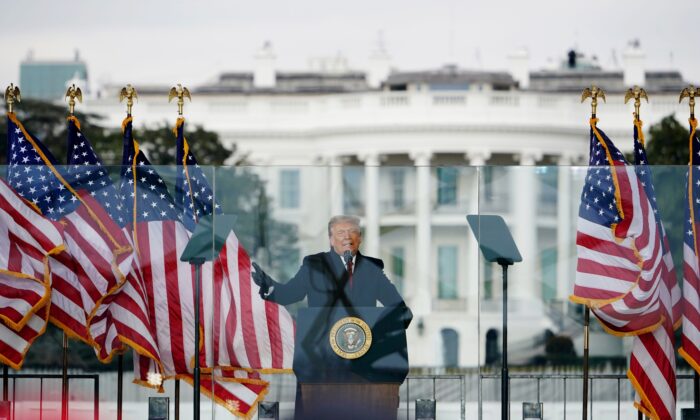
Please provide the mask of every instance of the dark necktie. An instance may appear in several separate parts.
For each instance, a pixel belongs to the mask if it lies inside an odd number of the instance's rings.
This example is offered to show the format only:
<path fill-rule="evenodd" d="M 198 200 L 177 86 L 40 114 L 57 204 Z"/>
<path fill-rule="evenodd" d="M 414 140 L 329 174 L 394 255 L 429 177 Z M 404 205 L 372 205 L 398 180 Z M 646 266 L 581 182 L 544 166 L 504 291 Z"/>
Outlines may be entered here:
<path fill-rule="evenodd" d="M 352 288 L 353 266 L 353 261 L 351 257 L 350 259 L 348 259 L 346 266 L 348 274 L 348 279 L 351 290 Z"/>

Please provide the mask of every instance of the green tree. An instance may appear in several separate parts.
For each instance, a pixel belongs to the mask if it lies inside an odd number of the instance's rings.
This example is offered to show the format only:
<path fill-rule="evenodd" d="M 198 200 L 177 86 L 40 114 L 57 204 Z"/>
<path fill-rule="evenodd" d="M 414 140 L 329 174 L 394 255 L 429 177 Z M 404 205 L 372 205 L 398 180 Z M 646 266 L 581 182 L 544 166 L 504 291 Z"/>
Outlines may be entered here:
<path fill-rule="evenodd" d="M 66 106 L 59 105 L 49 102 L 27 99 L 18 104 L 15 111 L 18 119 L 32 134 L 42 141 L 57 160 L 59 164 L 65 162 L 67 158 L 67 115 Z M 75 116 L 79 119 L 82 128 L 88 138 L 93 139 L 95 151 L 101 156 L 107 164 L 114 163 L 111 159 L 115 154 L 115 150 L 119 150 L 118 155 L 121 159 L 121 140 L 117 144 L 109 135 L 109 131 L 101 124 L 102 118 L 94 114 L 86 114 L 76 111 Z M 4 165 L 7 161 L 7 141 L 1 141 L 0 146 L 0 164 Z M 0 121 L 0 132 L 4 137 L 7 132 L 7 119 L 3 118 Z M 110 139 L 111 143 L 104 140 Z"/>
<path fill-rule="evenodd" d="M 646 147 L 649 160 L 651 164 L 658 165 L 687 165 L 689 161 L 689 149 L 688 144 L 689 136 L 689 132 L 688 128 L 676 120 L 673 115 L 669 115 L 656 124 L 652 125 L 649 130 L 649 136 Z"/>
<path fill-rule="evenodd" d="M 241 243 L 250 253 L 253 258 L 259 257 L 270 272 L 279 275 L 284 274 L 285 256 L 295 249 L 297 241 L 296 226 L 275 220 L 269 209 L 270 199 L 267 194 L 265 182 L 257 175 L 255 168 L 243 166 L 244 162 L 239 161 L 228 167 L 220 166 L 232 160 L 236 150 L 235 145 L 227 147 L 221 142 L 218 134 L 202 127 L 187 124 L 185 135 L 214 191 L 223 212 L 237 214 L 236 233 Z M 17 117 L 29 131 L 46 145 L 61 165 L 67 161 L 67 114 L 65 106 L 41 101 L 27 100 L 17 106 Z M 173 191 L 177 173 L 175 153 L 176 139 L 172 131 L 174 123 L 163 122 L 144 129 L 136 127 L 133 134 L 154 165 L 159 165 L 158 170 Z M 76 113 L 83 131 L 104 163 L 112 166 L 111 171 L 117 182 L 122 157 L 123 139 L 120 128 L 106 128 L 100 115 Z M 27 355 L 25 366 L 45 368 L 54 368 L 61 365 L 61 331 L 51 325 L 45 334 L 37 339 Z M 89 346 L 72 340 L 70 348 L 70 367 L 98 370 L 111 367 L 100 364 Z M 0 146 L 0 164 L 6 164 L 7 141 L 1 141 Z M 7 133 L 7 119 L 0 119 L 0 133 Z M 128 359 L 125 365 L 130 366 Z"/>

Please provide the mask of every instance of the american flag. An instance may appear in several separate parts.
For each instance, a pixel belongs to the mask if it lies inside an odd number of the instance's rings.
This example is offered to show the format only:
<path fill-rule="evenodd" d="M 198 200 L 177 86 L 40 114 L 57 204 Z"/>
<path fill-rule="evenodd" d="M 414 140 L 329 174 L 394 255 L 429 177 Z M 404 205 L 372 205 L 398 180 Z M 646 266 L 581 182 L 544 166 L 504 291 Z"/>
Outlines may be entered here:
<path fill-rule="evenodd" d="M 214 199 L 214 194 L 205 174 L 197 162 L 195 155 L 190 149 L 188 142 L 184 135 L 184 118 L 179 118 L 173 131 L 177 137 L 176 152 L 176 160 L 178 167 L 178 175 L 175 188 L 176 194 L 176 202 L 181 208 L 183 215 L 183 222 L 189 231 L 193 231 L 199 218 L 214 213 L 220 213 L 220 206 Z"/>
<path fill-rule="evenodd" d="M 82 206 L 78 193 L 67 183 L 54 157 L 40 141 L 27 132 L 19 121 L 12 115 L 10 125 L 14 134 L 9 139 L 9 150 L 7 175 L 9 184 L 23 197 L 32 203 L 48 218 L 56 221 L 61 220 L 64 225 L 63 231 L 66 250 L 50 259 L 52 291 L 52 320 L 70 335 L 92 344 L 87 328 L 88 312 L 95 306 L 87 302 L 89 295 L 82 293 L 81 281 L 87 280 L 73 257 L 74 253 L 91 252 L 87 249 L 80 250 L 81 243 L 91 243 L 101 251 L 108 251 L 101 255 L 112 255 L 111 244 L 106 244 L 103 237 L 97 238 L 102 232 L 96 233 L 93 226 L 86 229 L 84 234 L 96 234 L 96 238 L 85 238 L 79 233 L 82 228 L 95 223 L 90 214 L 88 209 Z M 111 260 L 106 263 L 106 271 L 112 271 Z M 101 256 L 95 263 L 105 260 Z"/>
<path fill-rule="evenodd" d="M 289 372 L 292 365 L 294 346 L 294 322 L 284 306 L 261 299 L 252 281 L 250 257 L 239 241 L 234 232 L 230 232 L 223 248 L 214 263 L 214 277 L 208 287 L 214 287 L 204 292 L 204 306 L 213 308 L 211 315 L 205 318 L 208 323 L 211 318 L 211 326 L 207 325 L 206 331 L 213 331 L 213 347 L 207 350 L 206 365 L 221 368 L 243 368 L 267 373 L 280 372 Z M 174 129 L 177 139 L 177 162 L 179 166 L 176 188 L 177 205 L 183 210 L 183 220 L 191 231 L 198 219 L 213 212 L 220 213 L 220 209 L 214 198 L 214 193 L 184 135 L 184 118 L 179 118 Z"/>
<path fill-rule="evenodd" d="M 596 125 L 597 120 L 592 118 L 590 137 L 590 161 L 581 198 L 576 239 L 578 255 L 578 260 L 574 291 L 571 300 L 589 306 L 607 331 L 616 335 L 635 335 L 655 330 L 664 321 L 664 308 L 659 298 L 663 265 L 662 238 L 657 229 L 654 210 L 632 166 L 628 166 L 623 155 Z"/>
<path fill-rule="evenodd" d="M 162 364 L 163 379 L 179 378 L 193 384 L 192 368 L 194 353 L 194 271 L 191 265 L 179 259 L 190 237 L 190 233 L 181 221 L 182 213 L 176 206 L 163 180 L 133 138 L 131 117 L 124 121 L 124 148 L 121 190 L 133 234 L 133 240 L 145 284 L 150 318 L 154 323 Z M 201 390 L 236 415 L 249 416 L 259 398 L 267 392 L 268 385 L 246 374 L 232 382 L 216 382 L 210 373 L 202 377 Z M 152 361 L 135 355 L 136 382 L 143 383 L 147 382 L 148 374 L 157 370 Z M 213 275 L 211 263 L 202 266 L 202 279 L 211 279 Z M 202 337 L 199 345 L 205 347 L 206 337 Z M 201 310 L 202 320 L 208 311 Z"/>
<path fill-rule="evenodd" d="M 130 255 L 129 264 L 122 267 L 124 275 L 107 277 L 101 276 L 90 269 L 95 256 L 87 253 L 74 254 L 79 267 L 88 267 L 84 270 L 89 281 L 82 281 L 82 293 L 89 295 L 89 302 L 94 302 L 92 309 L 88 314 L 88 323 L 89 332 L 95 346 L 98 359 L 106 363 L 110 361 L 115 353 L 124 351 L 126 343 L 140 354 L 159 362 L 158 349 L 155 340 L 155 335 L 148 314 L 143 284 L 131 245 L 127 248 Z M 120 230 L 119 237 L 129 240 L 129 231 L 121 228 L 126 224 L 122 200 L 108 173 L 86 136 L 82 132 L 78 118 L 68 117 L 68 152 L 67 181 L 87 199 L 96 201 L 100 204 L 90 206 L 101 223 L 110 226 L 110 230 Z M 82 244 L 82 249 L 91 249 L 86 244 Z"/>
<path fill-rule="evenodd" d="M 190 267 L 179 263 L 179 256 L 188 239 L 187 232 L 177 220 L 177 214 L 174 203 L 163 180 L 154 169 L 132 136 L 132 119 L 128 116 L 124 123 L 124 151 L 119 192 L 124 212 L 122 216 L 130 233 L 143 282 L 148 316 L 156 333 L 156 343 L 161 352 L 162 372 L 166 378 L 187 372 L 188 362 L 194 353 L 186 344 L 193 341 L 192 276 Z M 145 379 L 150 367 L 147 360 L 140 360 L 141 375 Z"/>
<path fill-rule="evenodd" d="M 700 268 L 700 258 L 698 257 L 700 249 L 700 235 L 698 222 L 700 218 L 700 139 L 697 132 L 697 119 L 689 119 L 690 125 L 689 150 L 690 154 L 689 166 L 687 174 L 686 197 L 686 218 L 683 253 L 684 260 L 683 273 L 683 314 L 682 343 L 679 352 L 684 358 L 696 371 L 700 373 Z"/>
<path fill-rule="evenodd" d="M 61 252 L 63 245 L 60 227 L 42 216 L 28 203 L 17 195 L 14 190 L 3 180 L 0 181 L 0 362 L 19 370 L 24 362 L 24 356 L 34 340 L 44 332 L 48 321 L 48 305 L 50 298 L 50 281 L 48 267 L 48 259 L 50 255 Z"/>
<path fill-rule="evenodd" d="M 636 173 L 651 204 L 655 217 L 657 229 L 662 238 L 663 260 L 659 298 L 663 307 L 664 323 L 652 332 L 638 335 L 633 338 L 633 342 L 628 375 L 638 394 L 638 408 L 653 419 L 675 418 L 676 407 L 675 346 L 674 326 L 680 321 L 681 299 L 669 244 L 657 205 L 651 170 L 648 164 L 641 121 L 635 119 L 634 130 L 634 160 Z"/>
<path fill-rule="evenodd" d="M 13 114 L 8 114 L 8 158 L 7 179 L 11 186 L 22 196 L 53 221 L 58 219 L 67 212 L 65 206 L 57 210 L 56 204 L 68 204 L 74 207 L 73 196 L 58 179 L 55 159 L 51 153 L 26 130 Z M 52 287 L 51 300 L 53 304 L 51 308 L 51 320 L 70 335 L 91 344 L 87 328 L 87 315 L 82 305 L 82 300 L 79 290 L 79 283 L 74 259 L 66 252 L 62 252 L 49 259 Z"/>

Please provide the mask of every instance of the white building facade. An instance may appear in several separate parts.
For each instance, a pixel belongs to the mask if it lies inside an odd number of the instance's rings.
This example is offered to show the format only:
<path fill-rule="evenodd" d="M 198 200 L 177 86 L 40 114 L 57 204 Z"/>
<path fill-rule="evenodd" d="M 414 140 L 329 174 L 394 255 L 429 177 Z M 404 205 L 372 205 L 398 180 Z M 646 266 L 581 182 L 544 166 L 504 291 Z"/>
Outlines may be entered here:
<path fill-rule="evenodd" d="M 509 339 L 525 351 L 547 330 L 557 334 L 563 326 L 556 316 L 564 314 L 575 267 L 575 228 L 582 173 L 569 166 L 587 164 L 590 106 L 580 104 L 580 91 L 594 82 L 607 91 L 607 102 L 599 105 L 600 126 L 624 150 L 632 149 L 632 104 L 623 104 L 624 91 L 630 82 L 646 85 L 651 101 L 643 106 L 642 115 L 647 127 L 674 112 L 682 122 L 688 107 L 678 105 L 678 94 L 684 83 L 678 72 L 646 72 L 638 54 L 630 56 L 631 69 L 608 71 L 573 63 L 556 70 L 532 71 L 527 68 L 527 52 L 520 51 L 511 57 L 513 72 L 471 72 L 450 67 L 428 72 L 391 72 L 377 88 L 372 86 L 386 68 L 386 53 L 371 75 L 335 68 L 325 72 L 274 72 L 274 55 L 269 46 L 259 54 L 263 68 L 247 73 L 223 74 L 217 84 L 192 88 L 194 100 L 186 105 L 187 124 L 198 124 L 218 133 L 225 144 L 236 144 L 238 152 L 266 180 L 274 217 L 299 226 L 298 257 L 328 249 L 326 222 L 331 215 L 346 213 L 361 216 L 364 230 L 363 253 L 383 258 L 387 275 L 396 283 L 416 317 L 408 332 L 410 361 L 412 366 L 474 366 L 489 361 L 487 335 L 498 336 L 501 322 L 500 271 L 481 262 L 477 245 L 467 227 L 465 215 L 481 212 L 504 216 L 525 259 L 509 273 Z M 140 125 L 174 120 L 176 107 L 167 102 L 167 87 L 141 90 L 134 110 L 136 133 Z M 119 126 L 125 112 L 112 90 L 85 104 L 87 111 L 105 115 L 112 126 Z M 605 351 L 618 354 L 622 344 L 614 340 Z M 561 312 L 553 311 L 550 302 L 557 302 Z"/>

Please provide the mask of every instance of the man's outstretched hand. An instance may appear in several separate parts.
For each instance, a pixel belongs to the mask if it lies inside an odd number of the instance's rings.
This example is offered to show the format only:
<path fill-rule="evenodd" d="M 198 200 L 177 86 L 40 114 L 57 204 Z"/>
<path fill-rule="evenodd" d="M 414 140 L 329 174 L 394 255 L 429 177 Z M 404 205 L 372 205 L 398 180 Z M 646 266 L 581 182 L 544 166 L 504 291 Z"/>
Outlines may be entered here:
<path fill-rule="evenodd" d="M 251 274 L 253 280 L 258 287 L 259 285 L 259 293 L 261 298 L 265 299 L 268 294 L 270 288 L 273 284 L 272 278 L 265 273 L 262 269 L 256 262 L 251 262 L 254 270 Z"/>

